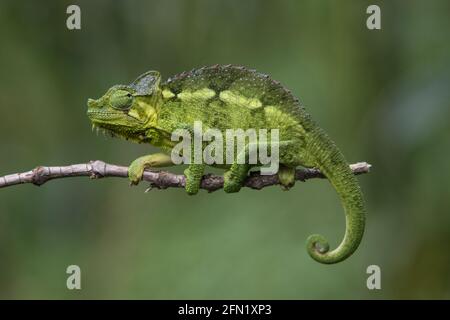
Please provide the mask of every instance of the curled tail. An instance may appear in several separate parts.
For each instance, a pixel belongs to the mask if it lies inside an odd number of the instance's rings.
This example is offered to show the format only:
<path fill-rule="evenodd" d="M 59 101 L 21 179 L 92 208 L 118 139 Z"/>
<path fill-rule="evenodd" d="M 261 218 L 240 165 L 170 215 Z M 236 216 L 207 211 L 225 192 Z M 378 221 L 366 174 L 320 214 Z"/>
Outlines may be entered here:
<path fill-rule="evenodd" d="M 342 241 L 336 249 L 330 251 L 328 241 L 323 236 L 316 234 L 307 238 L 307 251 L 312 258 L 320 263 L 329 264 L 337 263 L 346 259 L 356 250 L 360 243 L 364 232 L 365 222 L 365 214 L 364 203 L 362 193 L 356 178 L 351 171 L 347 162 L 342 154 L 336 146 L 321 129 L 317 127 L 311 133 L 311 139 L 309 145 L 309 150 L 316 161 L 318 167 L 331 183 L 339 195 L 345 211 L 346 225 L 345 235 Z"/>

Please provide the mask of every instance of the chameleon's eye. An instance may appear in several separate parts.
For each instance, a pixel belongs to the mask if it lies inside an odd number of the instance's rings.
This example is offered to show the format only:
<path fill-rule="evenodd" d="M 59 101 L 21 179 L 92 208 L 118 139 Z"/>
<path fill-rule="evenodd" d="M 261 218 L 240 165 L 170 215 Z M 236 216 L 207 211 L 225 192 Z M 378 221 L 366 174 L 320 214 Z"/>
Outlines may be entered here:
<path fill-rule="evenodd" d="M 112 94 L 110 98 L 110 103 L 113 108 L 121 110 L 126 110 L 130 109 L 132 104 L 133 98 L 131 93 L 125 90 L 118 90 Z"/>

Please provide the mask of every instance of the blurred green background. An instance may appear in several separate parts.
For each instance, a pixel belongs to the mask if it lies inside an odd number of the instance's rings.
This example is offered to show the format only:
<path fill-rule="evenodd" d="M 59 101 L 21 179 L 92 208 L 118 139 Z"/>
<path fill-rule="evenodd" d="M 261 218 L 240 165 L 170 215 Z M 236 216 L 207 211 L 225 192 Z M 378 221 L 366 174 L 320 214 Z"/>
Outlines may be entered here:
<path fill-rule="evenodd" d="M 275 186 L 261 191 L 245 190 L 228 196 L 221 191 L 189 197 L 180 189 L 145 192 L 146 184 L 131 189 L 125 179 L 91 180 L 80 178 L 53 181 L 41 187 L 26 185 L 0 189 L 0 298 L 77 298 L 240 299 L 450 298 L 450 199 L 449 195 L 450 115 L 450 2 L 443 1 L 293 1 L 46 1 L 1 1 L 0 6 L 0 175 L 29 170 L 38 165 L 63 165 L 97 159 L 127 165 L 137 157 L 156 150 L 150 147 L 95 135 L 85 114 L 87 97 L 97 98 L 113 84 L 128 83 L 148 69 L 160 70 L 164 78 L 191 68 L 214 64 L 241 64 L 269 74 L 292 90 L 342 150 L 349 162 L 367 161 L 373 164 L 373 172 L 359 177 L 368 207 L 366 234 L 358 251 L 348 261 L 332 266 L 317 264 L 306 253 L 304 243 L 309 234 L 320 233 L 328 237 L 334 248 L 344 233 L 344 215 L 336 194 L 325 179 L 299 183 L 288 193 Z M 66 289 L 66 268 L 73 263 L 82 269 L 82 291 Z M 379 4 L 382 16 L 382 31 L 371 31 L 366 28 L 368 4 Z M 69 4 L 80 5 L 82 30 L 69 31 L 66 27 L 66 9 Z M 368 291 L 366 267 L 373 264 L 381 266 L 382 290 Z"/>

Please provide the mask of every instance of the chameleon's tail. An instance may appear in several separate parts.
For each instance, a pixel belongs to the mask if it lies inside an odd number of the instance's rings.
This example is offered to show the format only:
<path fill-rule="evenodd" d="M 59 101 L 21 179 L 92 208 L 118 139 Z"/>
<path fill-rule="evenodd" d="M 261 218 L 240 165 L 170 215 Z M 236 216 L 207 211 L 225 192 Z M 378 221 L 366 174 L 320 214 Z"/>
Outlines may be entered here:
<path fill-rule="evenodd" d="M 346 228 L 344 237 L 341 243 L 336 249 L 329 251 L 329 245 L 327 240 L 323 236 L 315 234 L 310 236 L 307 240 L 307 250 L 311 257 L 317 261 L 326 264 L 331 264 L 339 262 L 346 259 L 356 250 L 360 243 L 363 235 L 365 223 L 365 211 L 362 193 L 356 178 L 351 171 L 343 155 L 336 146 L 321 129 L 318 127 L 311 132 L 311 139 L 309 145 L 309 150 L 316 160 L 318 167 L 331 183 L 337 192 L 342 202 L 345 211 L 346 223 Z"/>

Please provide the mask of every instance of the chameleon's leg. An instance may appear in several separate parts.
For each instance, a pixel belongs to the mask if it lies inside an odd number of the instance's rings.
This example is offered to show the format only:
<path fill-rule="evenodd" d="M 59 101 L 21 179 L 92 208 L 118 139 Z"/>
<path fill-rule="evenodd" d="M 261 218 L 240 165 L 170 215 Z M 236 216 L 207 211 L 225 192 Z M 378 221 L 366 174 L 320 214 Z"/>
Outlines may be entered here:
<path fill-rule="evenodd" d="M 194 138 L 195 132 L 194 128 L 190 125 L 185 123 L 180 123 L 177 127 L 177 129 L 186 130 L 190 136 L 191 140 L 191 150 L 190 163 L 187 169 L 184 170 L 184 174 L 186 178 L 185 183 L 185 190 L 189 195 L 193 195 L 197 193 L 200 188 L 201 181 L 205 169 L 205 165 L 203 162 L 199 163 L 195 163 L 195 157 Z"/>
<path fill-rule="evenodd" d="M 234 163 L 229 170 L 224 173 L 224 192 L 231 193 L 238 192 L 241 188 L 248 174 L 249 168 L 250 170 L 250 165 L 246 164 L 240 164 Z"/>
<path fill-rule="evenodd" d="M 257 144 L 253 143 L 249 143 L 245 145 L 244 151 L 242 149 L 235 159 L 229 170 L 224 173 L 224 191 L 227 193 L 232 193 L 239 192 L 246 178 L 251 167 L 251 165 L 247 163 L 249 156 L 250 150 L 255 147 L 257 148 Z M 236 162 L 240 158 L 245 160 L 243 164 Z M 256 148 L 252 150 L 257 150 Z"/>
<path fill-rule="evenodd" d="M 128 169 L 128 175 L 129 179 L 133 185 L 137 185 L 142 179 L 143 173 L 146 168 L 157 167 L 165 167 L 174 165 L 169 155 L 162 153 L 157 153 L 155 154 L 147 155 L 138 158 L 131 163 Z"/>
<path fill-rule="evenodd" d="M 301 164 L 304 165 L 306 164 L 304 157 L 300 156 L 297 151 L 303 143 L 298 141 L 289 140 L 289 141 L 280 142 L 279 147 L 280 151 L 280 164 L 278 173 L 278 177 L 280 182 L 281 188 L 284 190 L 288 190 L 295 185 L 295 177 L 296 167 Z"/>
<path fill-rule="evenodd" d="M 282 164 L 281 163 L 279 168 L 278 175 L 278 176 L 280 183 L 282 189 L 287 191 L 288 190 L 295 185 L 295 171 L 296 171 L 295 167 L 289 167 Z"/>
<path fill-rule="evenodd" d="M 189 195 L 193 195 L 197 193 L 200 187 L 202 177 L 204 172 L 205 166 L 204 164 L 190 164 L 188 168 L 184 171 L 184 175 L 186 176 L 185 189 L 186 191 Z"/>
<path fill-rule="evenodd" d="M 231 167 L 224 175 L 224 191 L 228 193 L 238 192 L 241 188 L 245 180 L 252 165 L 246 164 L 239 164 L 235 162 Z M 287 188 L 291 187 L 295 181 L 295 168 L 289 168 L 280 164 L 279 179 L 280 178 L 281 185 Z M 267 148 L 278 147 L 279 151 L 280 158 L 282 157 L 284 152 L 289 150 L 289 146 L 293 144 L 293 141 L 270 142 L 265 143 L 261 142 L 256 146 L 259 148 Z M 237 156 L 244 156 L 247 161 L 250 150 L 256 145 L 252 143 L 253 144 L 247 144 L 245 148 L 242 152 L 245 153 Z"/>

